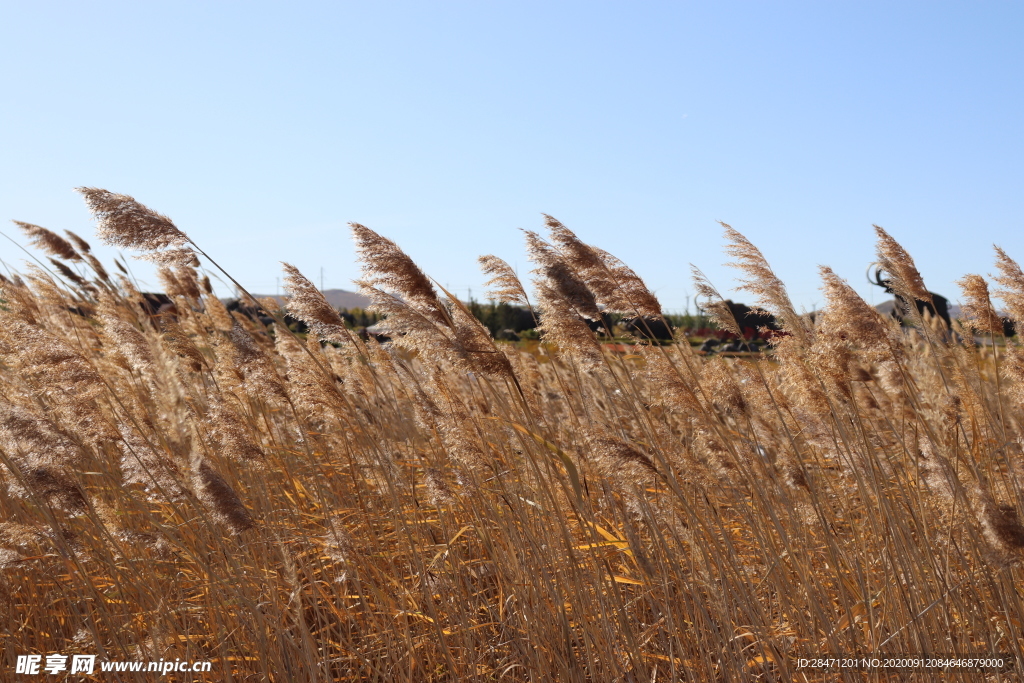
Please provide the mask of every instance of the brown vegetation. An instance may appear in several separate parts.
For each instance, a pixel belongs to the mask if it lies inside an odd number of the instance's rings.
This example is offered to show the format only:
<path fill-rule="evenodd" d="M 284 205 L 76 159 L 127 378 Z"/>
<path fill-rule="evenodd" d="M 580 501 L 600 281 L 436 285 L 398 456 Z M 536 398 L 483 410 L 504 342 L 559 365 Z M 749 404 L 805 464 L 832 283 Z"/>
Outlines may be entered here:
<path fill-rule="evenodd" d="M 824 675 L 796 671 L 795 657 L 828 653 L 1023 653 L 1024 607 L 1018 594 L 1024 538 L 1019 512 L 1024 458 L 1024 350 L 999 338 L 987 285 L 977 275 L 964 278 L 975 328 L 998 343 L 954 344 L 923 320 L 909 333 L 877 313 L 831 270 L 822 269 L 827 307 L 814 323 L 798 315 L 761 252 L 728 225 L 726 236 L 745 288 L 787 327 L 771 355 L 755 359 L 703 358 L 685 344 L 631 346 L 625 354 L 603 348 L 585 322 L 603 308 L 635 316 L 659 316 L 662 308 L 632 270 L 548 217 L 549 241 L 527 232 L 542 342 L 499 344 L 462 304 L 435 285 L 396 244 L 361 225 L 352 226 L 364 272 L 362 290 L 387 317 L 388 345 L 354 336 L 307 278 L 286 264 L 291 314 L 309 324 L 309 337 L 299 338 L 282 325 L 284 312 L 266 303 L 270 329 L 223 309 L 198 269 L 211 259 L 171 221 L 121 194 L 84 189 L 106 243 L 154 252 L 177 314 L 150 318 L 137 303 L 140 291 L 124 276 L 114 283 L 80 239 L 19 222 L 33 242 L 79 278 L 37 269 L 0 281 L 0 643 L 7 654 L 94 653 L 105 659 L 213 660 L 214 680 L 533 681 L 674 681 L 813 680 Z M 879 257 L 909 296 L 927 292 L 908 253 L 879 228 Z M 1010 256 L 998 251 L 1000 296 L 1014 317 L 1024 311 L 1024 275 Z M 501 300 L 527 304 L 527 291 L 506 263 L 490 255 L 481 262 Z M 714 298 L 718 292 L 700 275 L 699 291 Z M 973 672 L 953 671 L 947 680 L 975 680 Z"/>

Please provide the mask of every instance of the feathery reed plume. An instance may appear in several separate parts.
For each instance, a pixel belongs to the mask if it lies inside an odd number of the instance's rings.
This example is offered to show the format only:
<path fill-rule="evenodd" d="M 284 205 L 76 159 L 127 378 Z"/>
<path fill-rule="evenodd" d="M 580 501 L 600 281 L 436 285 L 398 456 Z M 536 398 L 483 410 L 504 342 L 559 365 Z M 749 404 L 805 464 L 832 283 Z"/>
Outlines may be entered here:
<path fill-rule="evenodd" d="M 599 345 L 585 319 L 596 321 L 602 319 L 594 295 L 557 253 L 553 247 L 533 232 L 524 230 L 529 257 L 539 266 L 532 271 L 536 275 L 534 282 L 541 314 L 539 328 L 545 340 L 555 344 L 584 368 L 592 370 L 600 367 L 603 359 Z"/>
<path fill-rule="evenodd" d="M 558 254 L 555 249 L 534 232 L 524 230 L 529 258 L 538 265 L 534 272 L 551 295 L 562 300 L 575 311 L 577 316 L 595 321 L 601 319 L 595 296 L 583 280 L 579 278 Z"/>
<path fill-rule="evenodd" d="M 339 517 L 335 516 L 329 519 L 327 525 L 327 532 L 323 538 L 324 543 L 327 554 L 334 562 L 345 563 L 352 559 L 354 548 L 354 543 L 351 535 Z"/>
<path fill-rule="evenodd" d="M 266 457 L 262 449 L 250 437 L 245 428 L 245 423 L 239 415 L 222 400 L 217 399 L 210 402 L 207 420 L 210 435 L 213 440 L 218 452 L 223 454 L 242 465 L 262 467 Z"/>
<path fill-rule="evenodd" d="M 53 258 L 48 258 L 50 262 L 62 276 L 79 287 L 83 288 L 87 288 L 91 286 L 87 281 L 62 262 Z"/>
<path fill-rule="evenodd" d="M 965 317 L 965 323 L 981 333 L 1003 335 L 1003 322 L 992 306 L 988 285 L 981 276 L 974 274 L 969 274 L 956 281 L 963 291 L 966 300 L 962 305 L 962 312 Z"/>
<path fill-rule="evenodd" d="M 1024 352 L 1019 345 L 1007 344 L 1005 348 L 1003 360 L 1000 367 L 1001 373 L 1011 381 L 1005 389 L 1009 397 L 1020 407 L 1024 408 Z"/>
<path fill-rule="evenodd" d="M 616 282 L 611 278 L 607 268 L 595 249 L 584 243 L 571 231 L 551 216 L 544 214 L 546 226 L 549 230 L 552 241 L 557 247 L 557 252 L 560 259 L 585 285 L 599 304 L 610 306 L 617 312 L 622 309 L 629 313 L 629 304 L 623 300 Z"/>
<path fill-rule="evenodd" d="M 599 434 L 587 438 L 585 442 L 586 458 L 592 460 L 604 476 L 614 479 L 629 487 L 635 486 L 643 488 L 651 484 L 652 476 L 657 476 L 659 472 L 649 457 L 633 446 L 622 440 L 606 434 Z"/>
<path fill-rule="evenodd" d="M 616 284 L 615 295 L 608 300 L 607 307 L 611 310 L 629 315 L 636 315 L 652 318 L 663 318 L 663 313 L 660 303 L 657 298 L 647 287 L 643 280 L 634 271 L 618 258 L 606 251 L 595 247 L 591 247 L 601 260 L 611 279 Z"/>
<path fill-rule="evenodd" d="M 429 279 L 410 258 L 392 241 L 357 223 L 350 223 L 359 259 L 362 263 L 363 281 L 369 286 L 392 291 L 427 318 L 433 322 L 446 325 L 450 324 L 448 313 L 440 301 L 436 292 Z"/>
<path fill-rule="evenodd" d="M 179 280 L 176 273 L 170 268 L 166 266 L 160 266 L 157 271 L 157 276 L 165 294 L 172 299 L 185 296 L 185 288 Z"/>
<path fill-rule="evenodd" d="M 895 389 L 898 385 L 893 382 L 900 374 L 898 363 L 903 356 L 901 334 L 894 325 L 894 321 L 888 320 L 859 296 L 847 282 L 838 276 L 828 266 L 820 266 L 819 270 L 823 283 L 821 289 L 825 296 L 825 308 L 819 315 L 817 329 L 811 350 L 811 360 L 821 378 L 830 382 L 830 387 L 837 395 L 852 398 L 849 382 L 871 380 L 870 374 L 856 362 L 858 357 L 868 364 L 878 364 L 883 376 L 883 383 L 887 389 Z"/>
<path fill-rule="evenodd" d="M 0 284 L 0 299 L 4 300 L 4 305 L 10 314 L 15 316 L 29 324 L 36 325 L 42 314 L 38 302 L 25 285 L 24 281 L 19 276 L 17 279 Z M 4 337 L 2 329 L 0 329 L 0 341 Z"/>
<path fill-rule="evenodd" d="M 884 272 L 888 273 L 892 279 L 891 285 L 894 291 L 901 296 L 908 302 L 917 300 L 933 302 L 932 296 L 926 287 L 920 274 L 909 253 L 880 226 L 874 225 L 878 241 L 876 246 L 878 262 Z M 915 314 L 918 308 L 910 303 L 908 312 Z"/>
<path fill-rule="evenodd" d="M 997 256 L 996 264 L 1000 274 L 993 279 L 1003 288 L 993 293 L 1003 301 L 1010 318 L 1017 323 L 1018 327 L 1024 328 L 1024 273 L 1018 263 L 1010 258 L 1000 247 L 994 246 Z"/>
<path fill-rule="evenodd" d="M 559 349 L 575 360 L 585 369 L 595 369 L 601 366 L 603 359 L 600 347 L 589 327 L 574 306 L 562 295 L 558 288 L 550 286 L 546 280 L 535 283 L 541 312 L 541 323 L 539 328 L 545 340 L 555 344 Z"/>
<path fill-rule="evenodd" d="M 211 293 L 207 293 L 202 299 L 204 309 L 215 329 L 221 332 L 230 332 L 234 326 L 235 321 L 222 301 Z"/>
<path fill-rule="evenodd" d="M 644 359 L 643 377 L 657 390 L 651 393 L 654 400 L 681 414 L 699 414 L 702 408 L 693 386 L 683 378 L 679 370 L 667 356 L 667 352 L 659 348 L 645 346 L 640 348 L 640 353 Z"/>
<path fill-rule="evenodd" d="M 158 451 L 150 443 L 134 426 L 121 422 L 120 429 L 121 440 L 117 444 L 121 455 L 120 466 L 122 477 L 126 484 L 140 485 L 152 497 L 156 498 L 158 494 L 166 500 L 178 500 L 185 495 L 180 467 L 173 457 L 165 451 Z"/>
<path fill-rule="evenodd" d="M 96 275 L 102 282 L 109 283 L 110 279 L 109 275 L 105 268 L 102 264 L 95 256 L 85 251 L 82 255 L 85 260 Z"/>
<path fill-rule="evenodd" d="M 472 438 L 471 434 L 473 427 L 469 414 L 459 398 L 451 391 L 439 369 L 435 369 L 426 385 L 421 386 L 415 374 L 404 364 L 396 364 L 396 368 L 404 379 L 408 379 L 408 387 L 413 395 L 413 406 L 417 423 L 426 433 L 433 432 L 437 434 L 443 447 L 451 460 L 461 467 L 472 469 L 485 466 L 487 461 L 476 439 Z M 428 395 L 428 389 L 434 396 Z"/>
<path fill-rule="evenodd" d="M 606 251 L 585 244 L 570 230 L 554 218 L 545 214 L 545 222 L 564 262 L 585 284 L 594 295 L 597 302 L 613 312 L 657 318 L 662 316 L 660 304 L 638 275 L 624 263 Z"/>
<path fill-rule="evenodd" d="M 215 519 L 226 526 L 236 535 L 256 526 L 252 516 L 235 491 L 220 474 L 215 471 L 204 458 L 196 458 L 192 466 L 192 478 L 193 488 L 197 498 L 212 512 Z"/>
<path fill-rule="evenodd" d="M 85 457 L 81 447 L 49 420 L 23 407 L 0 400 L 0 443 L 3 451 L 24 458 L 23 462 L 30 466 L 46 464 L 62 467 L 79 467 L 83 462 Z"/>
<path fill-rule="evenodd" d="M 147 339 L 135 326 L 115 315 L 108 309 L 100 314 L 100 320 L 103 324 L 103 332 L 111 341 L 118 355 L 124 359 L 126 366 L 141 371 L 148 371 L 152 369 L 154 361 L 152 350 Z"/>
<path fill-rule="evenodd" d="M 20 467 L 20 476 L 15 477 L 10 486 L 10 493 L 17 497 L 27 498 L 31 495 L 38 496 L 48 504 L 74 515 L 84 512 L 88 506 L 84 493 L 79 483 L 67 472 L 59 468 L 47 465 L 29 465 Z"/>
<path fill-rule="evenodd" d="M 182 289 L 184 296 L 197 305 L 202 296 L 197 272 L 193 266 L 189 265 L 179 265 L 174 268 L 176 279 Z"/>
<path fill-rule="evenodd" d="M 190 240 L 186 234 L 176 227 L 170 219 L 146 207 L 128 195 L 117 194 L 104 189 L 81 187 L 76 189 L 85 199 L 86 203 L 97 222 L 97 234 L 101 240 L 112 246 L 143 251 L 156 251 L 165 249 L 186 250 Z"/>
<path fill-rule="evenodd" d="M 708 400 L 721 414 L 735 417 L 747 414 L 748 406 L 731 369 L 725 359 L 718 357 L 704 363 L 700 377 L 700 383 Z"/>
<path fill-rule="evenodd" d="M 724 250 L 736 261 L 728 264 L 746 275 L 737 279 L 742 284 L 738 289 L 753 294 L 758 304 L 775 315 L 783 327 L 803 343 L 808 342 L 808 334 L 802 320 L 793 307 L 783 283 L 775 274 L 761 252 L 743 235 L 726 223 L 721 223 L 729 243 Z"/>
<path fill-rule="evenodd" d="M 521 282 L 514 271 L 508 263 L 494 255 L 485 255 L 478 258 L 482 273 L 492 276 L 484 285 L 489 289 L 485 295 L 488 299 L 503 303 L 530 307 L 529 299 Z"/>
<path fill-rule="evenodd" d="M 289 294 L 288 309 L 290 314 L 306 323 L 309 327 L 321 340 L 338 342 L 351 341 L 351 337 L 345 327 L 344 322 L 336 309 L 328 303 L 322 292 L 296 268 L 288 263 L 282 263 L 286 276 L 284 281 L 286 290 Z"/>
<path fill-rule="evenodd" d="M 10 455 L 13 476 L 8 479 L 8 491 L 11 496 L 18 498 L 38 497 L 48 504 L 72 514 L 79 514 L 87 508 L 84 491 L 73 473 L 84 459 L 81 447 L 50 422 L 10 403 L 0 402 L 0 443 L 3 447 L 2 451 Z"/>
<path fill-rule="evenodd" d="M 819 272 L 823 282 L 821 289 L 825 295 L 826 303 L 825 308 L 829 329 L 863 349 L 869 350 L 877 357 L 891 357 L 897 352 L 899 339 L 893 336 L 891 327 L 877 310 L 862 299 L 845 280 L 836 275 L 832 269 L 826 266 L 819 266 Z"/>
<path fill-rule="evenodd" d="M 277 354 L 285 359 L 287 370 L 287 381 L 283 386 L 293 404 L 309 418 L 321 424 L 327 424 L 333 416 L 340 414 L 344 408 L 344 402 L 335 384 L 334 378 L 325 370 L 324 364 L 312 362 L 313 358 L 322 357 L 318 342 L 314 339 L 315 348 L 308 348 L 310 354 L 306 354 L 299 342 L 289 335 L 279 333 L 274 335 Z"/>
<path fill-rule="evenodd" d="M 433 355 L 467 371 L 480 373 L 490 376 L 511 376 L 511 367 L 507 359 L 495 345 L 488 330 L 459 302 L 452 297 L 449 301 L 451 311 L 438 302 L 445 314 L 444 324 L 438 324 L 430 315 L 430 310 L 424 311 L 366 282 L 358 282 L 360 291 L 371 299 L 371 310 L 384 316 L 384 320 L 379 324 L 383 332 L 399 339 L 399 345 Z"/>
<path fill-rule="evenodd" d="M 16 564 L 22 561 L 25 555 L 32 554 L 39 554 L 38 549 L 45 542 L 46 534 L 42 529 L 13 521 L 0 522 L 0 542 L 5 546 L 14 546 L 12 547 L 0 548 L 0 568 L 5 568 Z"/>
<path fill-rule="evenodd" d="M 1009 554 L 1020 554 L 1024 549 L 1024 526 L 1021 522 L 1017 509 L 1013 506 L 1008 504 L 999 504 L 986 496 L 983 502 L 980 516 L 982 529 L 988 541 L 995 547 Z"/>
<path fill-rule="evenodd" d="M 723 298 L 700 269 L 691 264 L 691 271 L 697 296 L 708 300 L 702 307 L 703 310 L 719 328 L 742 337 L 742 333 L 733 313 Z"/>
<path fill-rule="evenodd" d="M 451 314 L 454 335 L 455 347 L 471 370 L 491 377 L 512 377 L 512 368 L 505 354 L 495 345 L 488 329 L 461 303 L 453 300 Z"/>
<path fill-rule="evenodd" d="M 71 244 L 62 237 L 47 229 L 33 224 L 15 220 L 13 221 L 30 239 L 31 245 L 50 255 L 67 260 L 80 261 L 81 257 Z"/>
<path fill-rule="evenodd" d="M 236 322 L 229 335 L 236 368 L 240 370 L 245 378 L 244 386 L 254 395 L 272 402 L 278 400 L 286 401 L 288 397 L 281 380 L 270 360 L 248 332 L 247 332 Z"/>
<path fill-rule="evenodd" d="M 65 229 L 64 232 L 81 254 L 91 253 L 91 247 L 89 243 L 74 232 Z"/>
<path fill-rule="evenodd" d="M 184 247 L 144 253 L 132 256 L 134 258 L 154 263 L 161 266 L 195 266 L 199 265 L 199 260 L 194 251 L 190 248 Z"/>
<path fill-rule="evenodd" d="M 0 340 L 5 339 L 16 348 L 14 359 L 23 376 L 32 380 L 35 390 L 39 395 L 48 397 L 67 425 L 72 426 L 82 437 L 95 443 L 113 438 L 113 433 L 107 420 L 98 408 L 95 401 L 106 389 L 101 377 L 89 361 L 65 341 L 36 326 L 14 319 L 6 319 L 0 330 Z"/>
<path fill-rule="evenodd" d="M 428 467 L 424 472 L 425 487 L 428 499 L 432 505 L 440 507 L 453 504 L 456 498 L 451 488 L 445 480 L 443 473 L 436 468 Z"/>
<path fill-rule="evenodd" d="M 171 316 L 165 315 L 160 316 L 161 339 L 164 345 L 185 362 L 189 369 L 195 372 L 200 372 L 207 363 L 205 358 L 192 341 L 189 336 Z"/>

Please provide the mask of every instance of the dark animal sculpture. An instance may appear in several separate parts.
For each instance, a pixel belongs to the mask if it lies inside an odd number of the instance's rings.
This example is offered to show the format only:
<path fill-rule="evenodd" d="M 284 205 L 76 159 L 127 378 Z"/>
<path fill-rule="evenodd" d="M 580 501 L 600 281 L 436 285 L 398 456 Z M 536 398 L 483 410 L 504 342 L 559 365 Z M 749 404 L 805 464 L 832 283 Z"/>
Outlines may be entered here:
<path fill-rule="evenodd" d="M 645 317 L 626 318 L 621 322 L 628 332 L 635 337 L 644 339 L 662 341 L 669 341 L 673 340 L 673 330 L 671 325 L 668 321 L 658 317 Z"/>
<path fill-rule="evenodd" d="M 608 314 L 601 310 L 599 320 L 591 320 L 586 318 L 582 318 L 589 328 L 600 337 L 613 337 L 611 331 L 614 326 L 614 322 Z"/>
<path fill-rule="evenodd" d="M 877 264 L 871 264 L 868 269 L 868 279 L 870 283 L 883 288 L 888 293 L 894 295 L 896 302 L 892 312 L 893 316 L 900 320 L 901 324 L 905 324 L 906 314 L 909 310 L 909 304 L 906 299 L 893 289 L 891 279 L 883 276 L 886 272 Z M 931 316 L 940 318 L 945 322 L 947 329 L 951 329 L 951 322 L 948 305 L 948 299 L 934 292 L 929 292 L 932 298 L 931 302 L 919 299 L 914 302 L 916 309 L 923 318 L 926 311 Z M 874 278 L 870 273 L 874 268 Z"/>
<path fill-rule="evenodd" d="M 762 338 L 768 339 L 778 335 L 774 334 L 783 331 L 775 317 L 765 311 L 749 307 L 744 304 L 727 300 L 723 302 L 728 306 L 742 334 L 743 338 L 749 341 L 755 341 Z"/>

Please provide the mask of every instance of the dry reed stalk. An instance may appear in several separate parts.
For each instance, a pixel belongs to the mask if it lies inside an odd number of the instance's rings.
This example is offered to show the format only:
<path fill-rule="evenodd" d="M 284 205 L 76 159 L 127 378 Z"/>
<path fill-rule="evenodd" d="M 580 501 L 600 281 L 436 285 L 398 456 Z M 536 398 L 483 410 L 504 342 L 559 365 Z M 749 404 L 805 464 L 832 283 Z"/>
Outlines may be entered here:
<path fill-rule="evenodd" d="M 31 245 L 52 256 L 67 260 L 80 261 L 81 257 L 72 245 L 62 237 L 40 226 L 20 221 L 13 221 L 30 239 Z"/>
<path fill-rule="evenodd" d="M 888 273 L 891 277 L 891 288 L 907 303 L 905 312 L 920 319 L 920 314 L 913 302 L 918 300 L 933 303 L 932 296 L 927 289 L 919 272 L 910 254 L 880 226 L 874 226 L 878 240 L 877 245 L 877 252 L 878 262 L 884 272 Z"/>
<path fill-rule="evenodd" d="M 721 223 L 728 241 L 725 250 L 735 261 L 728 264 L 745 274 L 737 280 L 741 283 L 738 289 L 753 294 L 757 303 L 776 317 L 784 329 L 805 344 L 809 342 L 808 333 L 801 318 L 796 312 L 781 280 L 775 274 L 761 252 L 740 233 L 727 224 Z"/>
<path fill-rule="evenodd" d="M 1003 335 L 1003 325 L 1001 317 L 996 313 L 990 298 L 988 285 L 980 275 L 968 274 L 956 282 L 963 291 L 965 299 L 961 309 L 965 318 L 964 322 L 972 328 L 983 334 L 990 334 L 999 336 Z"/>
<path fill-rule="evenodd" d="M 400 344 L 409 349 L 432 352 L 443 357 L 445 361 L 464 370 L 490 376 L 511 378 L 511 369 L 507 359 L 495 346 L 488 330 L 461 304 L 449 295 L 448 306 L 440 300 L 428 278 L 395 243 L 358 224 L 351 224 L 366 279 L 358 282 L 361 293 L 372 298 L 371 310 L 386 317 L 381 326 L 385 334 L 401 338 Z M 396 295 L 384 290 L 392 289 Z"/>
<path fill-rule="evenodd" d="M 221 475 L 211 468 L 208 462 L 202 458 L 195 458 L 192 464 L 192 486 L 197 497 L 210 511 L 217 521 L 229 528 L 236 535 L 254 527 L 255 523 L 250 513 L 234 490 Z"/>
<path fill-rule="evenodd" d="M 245 466 L 261 469 L 265 466 L 267 456 L 250 434 L 247 423 L 239 414 L 220 398 L 214 398 L 210 403 L 206 421 L 211 439 L 218 453 Z"/>
<path fill-rule="evenodd" d="M 638 275 L 624 263 L 607 252 L 585 244 L 571 231 L 553 217 L 545 215 L 545 222 L 564 262 L 594 295 L 598 303 L 606 307 L 608 311 L 644 317 L 661 318 L 662 312 L 660 304 Z"/>
<path fill-rule="evenodd" d="M 223 333 L 228 333 L 234 328 L 235 321 L 223 303 L 213 294 L 208 292 L 202 299 L 204 310 L 209 319 L 214 330 Z"/>
<path fill-rule="evenodd" d="M 524 230 L 529 258 L 538 266 L 533 271 L 537 277 L 534 283 L 541 295 L 542 312 L 544 303 L 559 300 L 561 308 L 569 307 L 576 316 L 594 321 L 601 319 L 595 295 L 586 284 L 560 256 L 552 246 L 540 238 L 536 233 Z"/>
<path fill-rule="evenodd" d="M 701 308 L 719 328 L 741 337 L 742 332 L 731 310 L 724 299 L 702 271 L 691 264 L 691 272 L 697 298 L 703 297 L 707 300 Z"/>
<path fill-rule="evenodd" d="M 288 396 L 284 384 L 264 350 L 256 343 L 253 337 L 236 322 L 228 336 L 233 365 L 244 378 L 243 385 L 246 391 L 251 395 L 273 404 L 279 401 L 287 401 Z"/>
<path fill-rule="evenodd" d="M 1019 325 L 1024 325 L 1024 274 L 1017 262 L 1012 259 L 999 247 L 994 247 L 997 255 L 996 264 L 1000 274 L 993 279 L 1002 287 L 993 294 L 1003 301 L 1010 318 Z"/>
<path fill-rule="evenodd" d="M 90 211 L 97 222 L 97 236 L 110 246 L 146 251 L 155 251 L 167 249 L 184 249 L 190 241 L 187 235 L 175 226 L 171 220 L 141 204 L 132 197 L 97 188 L 80 187 L 76 190 L 82 194 Z"/>
<path fill-rule="evenodd" d="M 285 273 L 285 287 L 290 296 L 288 307 L 290 313 L 307 324 L 312 331 L 322 340 L 342 343 L 347 342 L 352 343 L 352 338 L 338 312 L 327 301 L 319 290 L 293 266 L 283 262 Z"/>
<path fill-rule="evenodd" d="M 121 423 L 121 440 L 117 443 L 120 454 L 120 469 L 124 483 L 141 486 L 151 498 L 170 501 L 175 501 L 185 497 L 185 489 L 181 463 L 170 453 L 157 446 L 151 445 L 151 440 L 139 432 L 139 428 L 144 426 L 136 421 L 136 425 Z M 153 425 L 148 425 L 151 435 Z"/>
<path fill-rule="evenodd" d="M 286 381 L 283 385 L 292 404 L 301 411 L 306 417 L 321 425 L 329 424 L 344 415 L 346 411 L 345 403 L 332 377 L 325 372 L 324 364 L 313 362 L 310 357 L 296 340 L 286 334 L 276 334 L 276 353 L 285 360 L 287 371 Z M 318 344 L 310 352 L 319 358 L 323 357 Z"/>
<path fill-rule="evenodd" d="M 487 291 L 486 298 L 502 303 L 530 307 L 529 299 L 524 287 L 513 269 L 507 262 L 493 255 L 485 255 L 478 258 L 482 273 L 492 276 L 485 284 Z"/>
<path fill-rule="evenodd" d="M 357 253 L 363 269 L 362 281 L 369 287 L 394 292 L 412 308 L 434 324 L 449 325 L 448 313 L 426 275 L 415 264 L 394 242 L 357 223 L 350 223 L 355 241 Z"/>

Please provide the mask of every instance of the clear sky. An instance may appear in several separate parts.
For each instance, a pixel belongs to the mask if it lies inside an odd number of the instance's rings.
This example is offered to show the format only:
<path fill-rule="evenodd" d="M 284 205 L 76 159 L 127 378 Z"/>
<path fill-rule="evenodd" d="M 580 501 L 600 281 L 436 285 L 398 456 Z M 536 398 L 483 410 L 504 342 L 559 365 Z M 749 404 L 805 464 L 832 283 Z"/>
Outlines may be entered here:
<path fill-rule="evenodd" d="M 956 277 L 993 271 L 993 242 L 1024 263 L 1022 141 L 1024 3 L 1015 2 L 606 2 L 526 1 L 422 2 L 2 2 L 0 6 L 0 216 L 92 237 L 94 227 L 74 186 L 88 185 L 124 193 L 165 214 L 252 291 L 273 293 L 285 259 L 328 288 L 350 288 L 359 271 L 345 223 L 356 220 L 397 241 L 426 272 L 461 295 L 483 293 L 475 257 L 494 252 L 528 275 L 520 228 L 540 229 L 542 211 L 560 219 L 583 239 L 616 254 L 643 276 L 668 310 L 683 310 L 692 294 L 688 263 L 698 265 L 725 294 L 733 284 L 717 219 L 731 224 L 762 249 L 799 308 L 821 306 L 817 265 L 829 264 L 875 304 L 887 297 L 864 280 L 874 253 L 873 222 L 883 226 L 912 253 L 930 289 L 957 299 Z M 19 268 L 24 254 L 0 239 L 0 258 Z M 25 243 L 10 223 L 2 231 Z M 147 264 L 132 262 L 145 279 Z"/>

